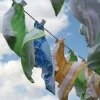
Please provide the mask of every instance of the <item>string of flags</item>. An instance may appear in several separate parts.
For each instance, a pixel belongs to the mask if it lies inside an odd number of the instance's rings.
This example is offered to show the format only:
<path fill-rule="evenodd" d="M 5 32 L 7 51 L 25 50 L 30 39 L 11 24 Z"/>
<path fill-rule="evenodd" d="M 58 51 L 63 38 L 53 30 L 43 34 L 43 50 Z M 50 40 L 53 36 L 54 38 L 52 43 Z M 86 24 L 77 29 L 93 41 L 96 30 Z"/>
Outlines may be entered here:
<path fill-rule="evenodd" d="M 55 36 L 49 31 L 45 28 L 44 27 L 45 31 L 46 31 L 51 35 L 57 40 L 60 40 Z M 23 11 L 29 16 L 30 16 L 30 19 L 31 17 L 34 21 L 38 21 L 30 15 L 27 11 Z M 73 52 L 74 53 L 71 48 L 70 49 L 67 45 L 63 45 L 68 49 L 69 49 L 69 52 Z M 83 60 L 86 60 L 84 58 L 77 54 L 77 56 Z"/>
<path fill-rule="evenodd" d="M 81 28 L 83 28 L 81 32 L 83 33 L 80 33 L 84 36 L 89 47 L 89 51 L 87 59 L 87 63 L 88 67 L 89 67 L 94 71 L 100 75 L 100 66 L 99 68 L 100 62 L 100 48 L 99 50 L 100 46 L 100 27 L 99 29 L 100 23 L 100 10 L 97 10 L 100 8 L 100 4 L 99 0 L 93 0 L 89 1 L 83 0 L 71 0 L 70 4 L 72 12 L 73 12 L 73 14 L 77 19 L 78 20 L 82 23 L 80 24 L 83 24 Z M 54 9 L 56 17 L 58 15 L 63 5 L 66 0 L 50 0 Z"/>
<path fill-rule="evenodd" d="M 92 45 L 92 48 L 91 45 L 91 39 L 88 37 L 89 31 L 86 26 L 84 29 L 83 26 L 81 32 L 87 36 L 86 38 L 87 42 L 91 48 L 90 47 L 90 51 L 91 51 L 89 55 L 88 62 L 90 61 L 92 63 L 88 64 L 83 58 L 79 56 L 82 60 L 83 61 L 78 61 L 78 59 L 74 52 L 66 45 L 65 46 L 64 40 L 60 40 L 56 37 L 50 32 L 46 29 L 44 28 L 45 22 L 43 19 L 40 23 L 34 19 L 30 14 L 25 11 L 24 12 L 24 7 L 27 3 L 23 0 L 22 1 L 18 3 L 13 0 L 12 0 L 13 2 L 12 7 L 7 12 L 4 16 L 3 23 L 3 35 L 7 42 L 10 48 L 21 58 L 21 62 L 24 73 L 28 80 L 32 83 L 34 83 L 34 81 L 32 77 L 32 70 L 34 67 L 41 68 L 42 70 L 42 77 L 44 80 L 47 91 L 48 89 L 51 93 L 55 94 L 55 81 L 59 83 L 58 88 L 58 96 L 59 100 L 68 100 L 68 95 L 74 85 L 76 91 L 76 95 L 80 97 L 81 100 L 96 100 L 99 98 L 100 94 L 100 77 L 98 74 L 100 73 L 99 68 L 99 56 L 96 54 L 99 54 L 99 50 L 97 49 L 99 45 Z M 49 33 L 56 39 L 55 43 L 55 47 L 53 48 L 52 57 L 51 54 L 50 47 L 45 37 L 45 35 L 44 30 L 45 30 Z M 29 15 L 33 20 L 35 20 L 34 27 L 32 31 L 28 31 L 28 30 L 25 23 L 25 13 Z M 51 0 L 51 2 L 56 13 L 56 15 L 59 13 L 62 6 L 64 2 L 64 0 Z M 66 58 L 64 54 L 64 47 L 66 47 L 69 49 L 70 57 L 69 59 Z M 94 42 L 98 44 L 98 41 Z M 88 67 L 86 66 L 91 65 Z M 92 68 L 93 70 L 89 69 Z M 54 61 L 54 66 L 53 64 Z"/>

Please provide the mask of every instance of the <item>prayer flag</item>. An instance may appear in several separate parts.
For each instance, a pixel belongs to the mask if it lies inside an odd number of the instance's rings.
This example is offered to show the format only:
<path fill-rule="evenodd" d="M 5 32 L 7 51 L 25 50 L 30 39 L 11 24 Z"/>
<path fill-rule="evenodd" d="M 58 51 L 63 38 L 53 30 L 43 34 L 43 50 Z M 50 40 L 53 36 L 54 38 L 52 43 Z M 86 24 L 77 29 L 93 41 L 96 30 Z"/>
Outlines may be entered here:
<path fill-rule="evenodd" d="M 59 99 L 62 100 L 64 99 L 65 100 L 67 99 L 68 95 L 72 88 L 75 84 L 74 83 L 77 78 L 78 74 L 79 76 L 80 71 L 84 69 L 86 66 L 87 65 L 83 62 L 74 62 L 73 64 L 66 75 L 64 79 L 59 87 L 58 94 Z"/>
<path fill-rule="evenodd" d="M 69 50 L 70 56 L 69 62 L 73 62 L 78 61 L 77 57 L 73 51 L 71 50 Z"/>
<path fill-rule="evenodd" d="M 78 95 L 81 99 L 82 100 L 86 100 L 86 94 L 87 86 L 87 82 L 85 74 L 85 71 L 83 70 L 81 70 L 77 78 L 76 79 L 74 84 L 75 86 L 77 97 Z"/>
<path fill-rule="evenodd" d="M 64 0 L 50 0 L 54 9 L 56 16 L 58 15 L 61 9 L 63 4 L 64 4 Z"/>
<path fill-rule="evenodd" d="M 22 67 L 25 74 L 28 79 L 29 80 L 33 83 L 34 82 L 31 76 L 32 74 L 32 69 L 34 66 L 34 56 L 33 51 L 32 49 L 34 48 L 29 48 L 33 45 L 32 44 L 31 42 L 25 43 L 24 44 L 26 45 L 23 45 L 23 42 L 26 35 L 26 29 L 25 20 L 25 16 L 23 6 L 21 3 L 18 3 L 14 2 L 14 3 L 10 10 L 4 15 L 3 26 L 3 34 L 9 46 L 21 59 Z M 31 54 L 31 58 L 30 56 Z"/>
<path fill-rule="evenodd" d="M 58 69 L 58 71 L 56 71 L 55 78 L 56 82 L 57 81 L 60 85 L 68 72 L 72 64 L 67 61 L 64 55 L 64 41 L 62 40 L 57 40 L 59 41 L 55 44 L 59 47 L 54 48 L 56 49 L 56 50 L 53 56 L 54 56 L 55 60 L 57 66 L 56 66 Z"/>

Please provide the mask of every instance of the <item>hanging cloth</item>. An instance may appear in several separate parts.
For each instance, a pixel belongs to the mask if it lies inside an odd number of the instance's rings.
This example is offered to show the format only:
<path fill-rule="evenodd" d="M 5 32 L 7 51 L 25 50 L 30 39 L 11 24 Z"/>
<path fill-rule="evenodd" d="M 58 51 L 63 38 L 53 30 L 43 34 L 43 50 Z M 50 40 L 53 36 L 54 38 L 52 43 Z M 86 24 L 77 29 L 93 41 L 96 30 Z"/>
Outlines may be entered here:
<path fill-rule="evenodd" d="M 69 50 L 70 55 L 69 62 L 74 62 L 78 61 L 77 57 L 73 51 L 71 50 Z"/>
<path fill-rule="evenodd" d="M 64 41 L 62 40 L 58 40 L 58 42 L 57 41 L 56 46 L 55 50 L 56 48 L 55 52 L 56 51 L 53 55 L 54 59 L 55 57 L 56 67 L 60 70 L 56 71 L 55 78 L 55 79 L 60 85 L 68 72 L 72 64 L 67 61 L 64 55 Z"/>
<path fill-rule="evenodd" d="M 88 66 L 91 67 L 92 71 L 93 70 L 100 75 L 100 55 L 99 57 L 100 53 L 100 9 L 99 11 L 100 7 L 100 3 L 99 0 L 72 0 L 71 7 L 73 12 L 75 16 L 80 22 L 86 26 L 88 30 L 87 35 L 89 43 L 89 51 L 87 61 Z"/>
<path fill-rule="evenodd" d="M 74 84 L 75 86 L 74 85 L 76 92 L 77 96 L 79 96 L 81 100 L 86 100 L 86 94 L 87 86 L 87 82 L 85 74 L 85 71 L 83 70 L 82 69 L 79 73 L 79 74 L 76 79 Z"/>
<path fill-rule="evenodd" d="M 73 63 L 73 64 L 66 75 L 66 76 L 60 86 L 58 92 L 58 96 L 60 100 L 68 100 L 68 97 L 67 99 L 65 98 L 69 96 L 68 95 L 74 85 L 75 81 L 81 70 L 83 70 L 86 66 L 87 65 L 83 62 L 77 62 Z"/>
<path fill-rule="evenodd" d="M 45 37 L 45 34 L 40 35 L 40 37 L 39 34 L 36 35 L 39 36 L 39 37 L 34 39 L 33 44 L 35 50 L 34 54 L 35 52 L 35 66 L 42 69 L 42 76 L 45 82 L 46 88 L 48 90 L 54 94 L 55 94 L 55 86 L 54 71 L 54 67 L 53 66 L 51 54 L 50 47 Z M 40 30 L 44 33 L 43 30 L 44 32 L 44 24 L 43 26 L 44 19 L 43 22 L 40 23 L 36 21 L 34 24 L 34 27 L 39 30 Z"/>
<path fill-rule="evenodd" d="M 32 43 L 28 41 L 27 43 L 23 43 L 24 39 L 26 35 L 26 31 L 25 18 L 24 9 L 22 3 L 23 2 L 18 3 L 14 2 L 13 5 L 9 11 L 4 15 L 3 24 L 3 35 L 5 38 L 9 46 L 21 59 L 22 67 L 25 74 L 28 80 L 30 80 L 33 84 L 34 82 L 31 76 L 32 76 L 32 70 L 34 66 L 34 52 L 32 51 L 35 51 L 31 49 L 33 49 L 32 47 Z M 31 59 L 30 57 L 31 54 Z"/>
<path fill-rule="evenodd" d="M 74 82 L 76 78 L 80 71 L 81 70 L 85 67 L 85 63 L 83 62 L 81 62 L 69 63 L 64 56 L 64 42 L 63 40 L 59 40 L 57 41 L 56 41 L 55 45 L 55 49 L 53 51 L 53 58 L 55 61 L 55 65 L 56 69 L 55 67 L 56 70 L 55 75 L 55 79 L 59 84 L 58 96 L 60 100 L 68 100 L 68 95 L 74 85 Z"/>
<path fill-rule="evenodd" d="M 85 76 L 86 74 L 87 81 L 87 85 L 86 96 L 86 100 L 97 100 L 98 96 L 97 98 L 96 89 L 95 83 L 96 83 L 94 75 L 94 73 L 91 69 L 87 68 L 85 74 L 86 72 Z"/>

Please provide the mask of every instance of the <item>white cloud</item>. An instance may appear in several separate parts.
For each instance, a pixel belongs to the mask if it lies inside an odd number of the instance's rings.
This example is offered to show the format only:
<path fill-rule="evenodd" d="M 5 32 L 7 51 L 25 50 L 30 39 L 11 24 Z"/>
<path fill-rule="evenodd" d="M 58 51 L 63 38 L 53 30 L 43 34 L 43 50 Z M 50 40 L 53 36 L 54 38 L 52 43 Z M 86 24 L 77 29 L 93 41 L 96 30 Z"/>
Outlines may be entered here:
<path fill-rule="evenodd" d="M 46 90 L 45 88 L 43 79 L 41 77 L 41 69 L 35 68 L 33 70 L 33 74 L 32 78 L 33 77 L 35 81 L 35 84 L 31 84 L 26 78 L 23 73 L 23 71 L 21 65 L 20 60 L 14 61 L 13 60 L 6 63 L 0 63 L 0 100 L 58 100 L 57 95 L 55 96 Z M 70 99 L 68 100 L 71 100 L 72 97 L 71 96 L 75 95 L 75 91 L 73 88 L 69 96 Z M 78 100 L 77 97 L 74 97 L 77 99 L 75 99 L 73 100 Z M 57 86 L 56 88 L 56 93 L 57 91 Z"/>
<path fill-rule="evenodd" d="M 46 20 L 46 24 L 45 27 L 49 30 L 54 33 L 56 33 L 67 26 L 68 26 L 68 17 L 62 12 L 64 11 L 62 11 L 57 18 L 55 15 L 53 9 L 51 5 L 50 0 L 33 0 L 35 1 L 31 0 L 26 0 L 27 4 L 27 6 L 25 8 L 26 11 L 35 18 L 40 21 L 42 20 L 40 19 L 44 19 Z M 5 9 L 2 8 L 2 10 L 0 10 L 0 13 L 2 12 L 3 12 L 2 15 L 0 14 L 0 15 L 1 16 L 5 14 L 4 13 L 10 8 L 12 1 L 13 0 L 5 0 L 5 2 L 1 4 L 2 6 L 3 8 L 4 6 L 7 8 Z M 26 14 L 26 18 L 27 26 L 29 30 L 33 28 L 34 21 L 28 16 Z M 1 21 L 2 19 L 4 18 L 0 17 Z"/>
<path fill-rule="evenodd" d="M 46 24 L 45 27 L 49 30 L 51 30 L 49 31 L 55 34 L 56 33 L 67 26 L 68 24 L 68 18 L 62 11 L 57 18 L 55 15 L 53 9 L 51 5 L 50 0 L 42 0 L 44 1 L 40 0 L 34 0 L 34 3 L 33 0 L 26 0 L 27 4 L 27 6 L 25 8 L 26 11 L 36 19 L 40 21 L 41 19 L 45 19 L 46 20 Z M 33 24 L 34 20 L 33 22 L 26 14 L 26 19 L 28 20 L 26 20 L 28 24 L 28 29 L 32 28 L 34 23 Z"/>
<path fill-rule="evenodd" d="M 33 73 L 33 77 L 35 81 L 35 84 L 31 84 L 26 78 L 23 73 L 20 62 L 20 60 L 16 61 L 10 61 L 7 63 L 0 63 L 0 100 L 48 100 L 46 99 L 51 100 L 56 100 L 57 96 L 52 95 L 51 93 L 46 90 L 44 86 L 44 82 L 42 78 L 41 77 L 41 70 L 36 68 L 34 68 Z"/>

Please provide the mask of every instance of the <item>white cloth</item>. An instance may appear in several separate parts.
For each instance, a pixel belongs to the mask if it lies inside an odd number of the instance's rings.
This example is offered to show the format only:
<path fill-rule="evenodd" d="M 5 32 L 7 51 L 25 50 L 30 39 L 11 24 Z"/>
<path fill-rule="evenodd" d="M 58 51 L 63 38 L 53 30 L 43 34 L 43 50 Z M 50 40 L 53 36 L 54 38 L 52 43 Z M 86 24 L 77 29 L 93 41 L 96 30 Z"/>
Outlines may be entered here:
<path fill-rule="evenodd" d="M 14 7 L 11 7 L 8 12 L 4 15 L 3 22 L 3 27 L 2 31 L 4 36 L 6 35 L 16 37 L 16 32 L 13 31 L 11 27 L 11 20 L 14 14 Z"/>
<path fill-rule="evenodd" d="M 64 91 L 69 84 L 70 80 L 73 78 L 75 71 L 81 66 L 78 66 L 82 63 L 80 62 L 75 62 L 71 67 L 68 73 L 63 81 L 60 86 L 58 92 L 58 96 L 60 100 L 62 100 Z"/>
<path fill-rule="evenodd" d="M 89 42 L 90 40 L 91 45 L 95 45 L 100 39 L 100 2 L 97 0 L 72 0 L 71 6 L 73 13 L 78 20 L 83 24 L 87 26 L 89 33 L 89 37 L 88 35 L 89 38 Z"/>

